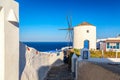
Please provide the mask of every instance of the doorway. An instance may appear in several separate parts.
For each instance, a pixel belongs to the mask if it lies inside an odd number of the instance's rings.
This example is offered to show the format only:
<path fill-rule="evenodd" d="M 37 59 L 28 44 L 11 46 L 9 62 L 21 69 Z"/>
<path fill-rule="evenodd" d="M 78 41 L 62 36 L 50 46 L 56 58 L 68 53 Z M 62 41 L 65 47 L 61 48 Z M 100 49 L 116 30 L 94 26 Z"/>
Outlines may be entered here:
<path fill-rule="evenodd" d="M 89 49 L 89 40 L 84 40 L 84 48 L 85 48 Z"/>
<path fill-rule="evenodd" d="M 83 51 L 83 59 L 88 59 L 88 51 Z"/>

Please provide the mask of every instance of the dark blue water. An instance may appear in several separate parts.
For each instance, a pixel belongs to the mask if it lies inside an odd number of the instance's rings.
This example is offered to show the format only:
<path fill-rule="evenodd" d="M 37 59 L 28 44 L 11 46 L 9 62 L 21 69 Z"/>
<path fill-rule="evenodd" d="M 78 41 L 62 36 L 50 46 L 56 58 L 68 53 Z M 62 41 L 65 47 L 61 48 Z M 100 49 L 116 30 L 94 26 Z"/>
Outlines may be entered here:
<path fill-rule="evenodd" d="M 38 50 L 39 51 L 55 51 L 56 49 L 59 50 L 63 47 L 64 47 L 68 46 L 68 42 L 22 42 L 25 44 L 29 46 L 30 47 L 32 47 Z M 69 44 L 72 45 L 72 43 Z"/>

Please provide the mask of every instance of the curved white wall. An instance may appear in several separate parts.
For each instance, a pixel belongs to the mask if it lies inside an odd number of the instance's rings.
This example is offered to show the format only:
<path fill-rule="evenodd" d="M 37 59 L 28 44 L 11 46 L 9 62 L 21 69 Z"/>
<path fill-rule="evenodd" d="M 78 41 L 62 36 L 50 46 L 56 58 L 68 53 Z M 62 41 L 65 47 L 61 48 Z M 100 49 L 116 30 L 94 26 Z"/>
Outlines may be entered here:
<path fill-rule="evenodd" d="M 91 25 L 87 26 L 78 26 L 74 27 L 74 39 L 73 44 L 74 48 L 81 49 L 84 47 L 84 40 L 89 40 L 89 49 L 96 49 L 96 27 L 94 26 L 89 26 Z M 89 30 L 89 33 L 87 33 L 87 30 Z"/>
<path fill-rule="evenodd" d="M 26 46 L 25 45 L 21 43 L 20 46 L 20 70 L 22 70 L 20 74 L 20 78 L 22 78 L 19 80 L 44 80 L 45 76 L 46 78 L 47 73 L 51 67 L 51 66 L 56 65 L 58 66 L 59 65 L 63 64 L 63 57 L 64 55 L 61 51 L 58 56 L 57 53 L 56 53 L 40 52 L 33 48 Z"/>

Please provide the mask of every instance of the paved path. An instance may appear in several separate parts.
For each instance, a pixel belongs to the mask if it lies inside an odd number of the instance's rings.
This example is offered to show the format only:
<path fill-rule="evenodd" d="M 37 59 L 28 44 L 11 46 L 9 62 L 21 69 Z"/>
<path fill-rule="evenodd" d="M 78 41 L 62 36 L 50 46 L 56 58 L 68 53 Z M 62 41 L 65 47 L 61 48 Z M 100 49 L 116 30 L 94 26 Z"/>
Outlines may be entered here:
<path fill-rule="evenodd" d="M 73 77 L 73 76 L 69 69 L 68 70 L 68 65 L 66 64 L 62 64 L 64 65 L 57 66 L 53 66 L 48 73 L 46 78 L 43 80 L 74 80 Z"/>

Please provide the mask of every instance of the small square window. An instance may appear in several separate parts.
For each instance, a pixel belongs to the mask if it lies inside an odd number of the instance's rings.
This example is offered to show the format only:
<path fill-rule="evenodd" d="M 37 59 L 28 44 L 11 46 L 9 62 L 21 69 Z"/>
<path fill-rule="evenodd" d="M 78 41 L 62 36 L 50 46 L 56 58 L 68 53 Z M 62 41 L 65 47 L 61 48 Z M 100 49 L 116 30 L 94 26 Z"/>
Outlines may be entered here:
<path fill-rule="evenodd" d="M 112 46 L 109 47 L 112 49 Z"/>
<path fill-rule="evenodd" d="M 88 33 L 89 33 L 89 30 L 85 31 Z"/>
<path fill-rule="evenodd" d="M 117 46 L 113 46 L 113 49 L 117 48 L 115 47 Z"/>

